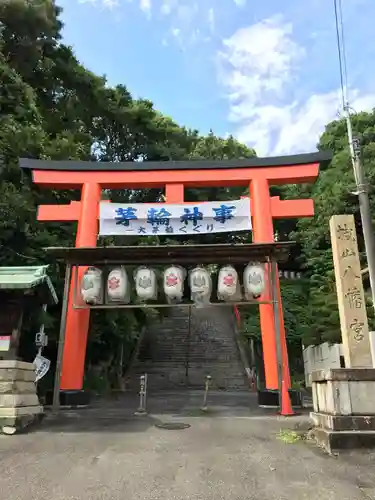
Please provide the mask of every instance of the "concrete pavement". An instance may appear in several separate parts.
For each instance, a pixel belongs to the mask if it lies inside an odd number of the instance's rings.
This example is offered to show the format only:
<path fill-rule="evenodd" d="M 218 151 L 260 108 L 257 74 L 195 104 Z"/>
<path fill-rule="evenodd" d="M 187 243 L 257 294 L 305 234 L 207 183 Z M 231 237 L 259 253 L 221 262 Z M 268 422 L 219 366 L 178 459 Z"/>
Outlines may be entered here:
<path fill-rule="evenodd" d="M 175 413 L 169 411 L 144 417 L 135 417 L 119 408 L 109 411 L 104 419 L 101 409 L 79 414 L 72 412 L 62 419 L 46 420 L 40 427 L 25 435 L 0 436 L 1 491 L 0 500 L 31 500 L 45 498 L 56 500 L 231 500 L 362 500 L 375 498 L 374 455 L 369 453 L 348 455 L 338 458 L 328 457 L 312 445 L 303 441 L 287 444 L 278 438 L 280 431 L 293 425 L 291 421 L 249 410 L 238 415 L 238 406 L 224 412 L 217 409 L 210 414 L 203 417 L 198 410 L 195 417 L 193 410 Z M 156 423 L 173 421 L 190 424 L 189 428 L 182 430 L 166 430 L 155 427 Z"/>

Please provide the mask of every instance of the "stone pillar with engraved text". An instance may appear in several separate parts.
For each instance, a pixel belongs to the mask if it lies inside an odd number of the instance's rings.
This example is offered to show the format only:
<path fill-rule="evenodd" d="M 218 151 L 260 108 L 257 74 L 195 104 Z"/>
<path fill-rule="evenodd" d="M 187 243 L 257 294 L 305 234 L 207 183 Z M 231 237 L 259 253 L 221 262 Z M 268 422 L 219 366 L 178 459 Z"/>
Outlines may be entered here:
<path fill-rule="evenodd" d="M 336 215 L 331 217 L 330 228 L 341 329 L 346 368 L 332 368 L 314 371 L 311 375 L 314 411 L 310 415 L 314 426 L 313 435 L 319 444 L 332 454 L 341 449 L 371 447 L 375 447 L 375 371 L 373 367 L 365 300 L 361 274 L 357 240 L 353 215 Z"/>
<path fill-rule="evenodd" d="M 372 359 L 365 299 L 362 280 L 357 240 L 354 219 L 354 215 L 335 215 L 330 218 L 330 228 L 336 283 L 342 338 L 346 368 L 361 368 L 372 367 Z"/>

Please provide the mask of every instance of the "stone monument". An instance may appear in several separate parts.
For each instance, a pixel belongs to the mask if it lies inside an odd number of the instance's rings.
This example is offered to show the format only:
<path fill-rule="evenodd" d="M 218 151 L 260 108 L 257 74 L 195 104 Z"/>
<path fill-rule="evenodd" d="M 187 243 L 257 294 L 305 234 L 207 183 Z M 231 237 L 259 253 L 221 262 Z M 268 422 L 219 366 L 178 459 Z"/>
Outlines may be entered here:
<path fill-rule="evenodd" d="M 372 358 L 369 332 L 356 233 L 353 215 L 339 215 L 331 217 L 330 228 L 340 321 L 345 363 L 345 368 L 340 368 L 315 371 L 311 375 L 314 409 L 311 416 L 315 426 L 314 433 L 316 440 L 330 453 L 346 448 L 369 447 L 375 446 L 375 371 Z"/>

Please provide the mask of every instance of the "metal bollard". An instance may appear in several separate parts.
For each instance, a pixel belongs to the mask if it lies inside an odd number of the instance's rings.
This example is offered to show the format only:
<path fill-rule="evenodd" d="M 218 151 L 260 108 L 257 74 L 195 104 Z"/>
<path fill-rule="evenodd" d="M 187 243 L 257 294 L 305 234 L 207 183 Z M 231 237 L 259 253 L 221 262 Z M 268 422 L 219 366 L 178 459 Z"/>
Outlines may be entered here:
<path fill-rule="evenodd" d="M 148 376 L 146 372 L 144 375 L 144 397 L 143 401 L 144 407 L 145 412 L 146 412 L 147 394 L 147 388 Z"/>
<path fill-rule="evenodd" d="M 139 394 L 140 398 L 139 407 L 137 411 L 134 413 L 137 415 L 145 415 L 147 414 L 146 407 L 147 385 L 147 374 L 145 374 L 140 376 L 140 390 Z"/>
<path fill-rule="evenodd" d="M 205 389 L 203 403 L 203 405 L 201 409 L 204 411 L 207 411 L 208 407 L 207 408 L 207 403 L 208 393 L 211 381 L 211 376 L 209 375 L 206 376 Z"/>

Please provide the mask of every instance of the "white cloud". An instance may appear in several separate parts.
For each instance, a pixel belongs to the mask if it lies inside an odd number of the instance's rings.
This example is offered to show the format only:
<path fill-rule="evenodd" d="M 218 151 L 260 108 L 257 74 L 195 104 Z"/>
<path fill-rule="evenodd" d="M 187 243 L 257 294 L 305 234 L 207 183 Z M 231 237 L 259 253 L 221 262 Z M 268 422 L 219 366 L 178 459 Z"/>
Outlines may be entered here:
<path fill-rule="evenodd" d="M 99 5 L 98 4 L 104 8 L 109 9 L 111 10 L 120 6 L 120 0 L 79 0 L 79 3 L 90 3 L 95 5 Z"/>
<path fill-rule="evenodd" d="M 206 6 L 196 1 L 194 2 L 187 0 L 163 0 L 161 4 L 160 11 L 164 16 L 169 16 L 170 20 L 170 26 L 167 33 L 162 42 L 164 46 L 168 45 L 168 41 L 170 38 L 179 45 L 180 50 L 186 51 L 190 47 L 197 44 L 210 41 L 210 35 L 213 33 L 215 24 L 215 14 L 214 9 Z M 202 18 L 204 21 L 202 25 Z"/>
<path fill-rule="evenodd" d="M 184 50 L 189 46 L 196 44 L 210 41 L 215 29 L 215 21 L 214 0 L 77 0 L 79 3 L 86 3 L 101 8 L 112 9 L 116 7 L 120 8 L 127 4 L 132 4 L 138 6 L 141 11 L 150 19 L 152 12 L 157 12 L 168 19 L 170 24 L 162 38 L 162 45 L 167 46 L 170 38 Z M 173 33 L 175 29 L 179 30 L 178 37 Z M 233 0 L 227 0 L 229 3 Z"/>
<path fill-rule="evenodd" d="M 326 93 L 312 95 L 304 102 L 295 102 L 285 105 L 259 105 L 251 110 L 242 110 L 243 121 L 239 125 L 236 135 L 239 140 L 254 146 L 259 155 L 284 155 L 302 152 L 308 152 L 315 149 L 319 136 L 324 130 L 325 125 L 331 121 L 338 118 L 341 102 L 339 90 Z M 361 95 L 357 89 L 351 92 L 352 107 L 356 110 L 371 110 L 375 105 L 375 94 Z"/>
<path fill-rule="evenodd" d="M 162 14 L 167 15 L 168 15 L 171 13 L 173 6 L 172 8 L 172 4 L 170 0 L 164 0 L 162 6 L 161 5 L 161 10 Z"/>
<path fill-rule="evenodd" d="M 179 38 L 180 34 L 181 34 L 181 30 L 178 28 L 172 28 L 171 32 L 172 34 L 175 38 Z"/>
<path fill-rule="evenodd" d="M 208 21 L 209 27 L 211 32 L 213 32 L 215 28 L 215 12 L 213 8 L 211 7 L 208 11 Z"/>
<path fill-rule="evenodd" d="M 198 3 L 189 3 L 187 4 L 182 4 L 177 6 L 176 9 L 176 15 L 179 20 L 183 23 L 188 25 L 192 22 L 194 17 L 198 13 L 199 9 Z"/>
<path fill-rule="evenodd" d="M 88 3 L 105 8 L 111 9 L 120 7 L 123 4 L 128 3 L 132 3 L 133 0 L 77 0 L 81 3 Z M 151 11 L 152 3 L 151 5 L 151 0 L 139 0 L 138 4 L 140 9 L 148 15 L 150 15 Z"/>
<path fill-rule="evenodd" d="M 240 7 L 244 7 L 246 5 L 247 1 L 248 0 L 233 0 L 236 5 Z"/>
<path fill-rule="evenodd" d="M 140 4 L 139 4 L 142 11 L 148 14 L 150 14 L 151 10 L 151 0 L 140 0 Z"/>
<path fill-rule="evenodd" d="M 339 91 L 335 90 L 323 94 L 313 93 L 303 101 L 293 98 L 293 84 L 298 82 L 299 64 L 306 52 L 292 38 L 292 24 L 282 22 L 282 17 L 278 16 L 237 31 L 233 36 L 223 42 L 223 48 L 219 54 L 219 74 L 221 82 L 226 89 L 230 107 L 229 119 L 237 125 L 236 137 L 254 147 L 259 155 L 277 155 L 295 153 L 314 149 L 320 134 L 328 122 L 336 118 L 340 107 Z M 351 103 L 356 110 L 371 109 L 375 104 L 375 94 L 361 95 L 358 90 L 352 90 Z"/>
<path fill-rule="evenodd" d="M 119 6 L 120 4 L 119 0 L 104 0 L 103 2 L 105 6 L 111 9 Z"/>
<path fill-rule="evenodd" d="M 223 42 L 224 49 L 220 54 L 222 62 L 226 62 L 227 70 L 224 83 L 230 88 L 230 98 L 232 102 L 242 98 L 254 100 L 258 99 L 266 93 L 274 93 L 278 95 L 283 92 L 285 84 L 290 78 L 292 71 L 299 60 L 304 54 L 304 50 L 297 45 L 291 38 L 292 24 L 282 24 L 279 17 L 275 17 L 256 24 L 248 28 L 239 29 L 233 36 Z"/>

